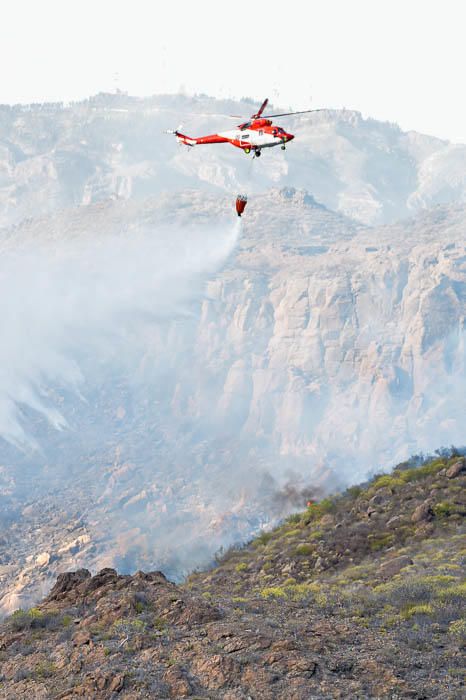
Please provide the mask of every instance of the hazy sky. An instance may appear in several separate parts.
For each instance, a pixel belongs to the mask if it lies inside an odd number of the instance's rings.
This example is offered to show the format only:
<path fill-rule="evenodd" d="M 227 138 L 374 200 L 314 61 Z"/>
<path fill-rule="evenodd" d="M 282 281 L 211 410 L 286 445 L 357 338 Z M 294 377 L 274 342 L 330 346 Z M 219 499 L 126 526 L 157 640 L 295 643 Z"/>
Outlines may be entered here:
<path fill-rule="evenodd" d="M 465 39 L 466 1 L 462 0 L 302 0 L 227 3 L 220 0 L 157 2 L 153 0 L 2 0 L 0 11 L 0 103 L 74 99 L 117 87 L 132 94 L 145 95 L 163 92 L 203 92 L 218 96 L 262 98 L 268 96 L 277 104 L 302 109 L 312 106 L 355 108 L 369 116 L 397 122 L 403 127 L 466 142 L 466 101 L 463 76 L 466 66 L 466 43 Z"/>

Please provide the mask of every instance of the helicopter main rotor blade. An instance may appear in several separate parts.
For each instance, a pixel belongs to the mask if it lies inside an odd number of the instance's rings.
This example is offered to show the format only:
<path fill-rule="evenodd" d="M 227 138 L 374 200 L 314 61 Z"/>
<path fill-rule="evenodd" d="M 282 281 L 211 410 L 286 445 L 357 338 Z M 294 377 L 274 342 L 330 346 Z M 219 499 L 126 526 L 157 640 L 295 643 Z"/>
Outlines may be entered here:
<path fill-rule="evenodd" d="M 256 113 L 253 115 L 252 115 L 251 119 L 255 119 L 260 118 L 264 110 L 268 103 L 268 98 L 266 98 L 263 102 L 257 113 Z"/>
<path fill-rule="evenodd" d="M 327 111 L 324 107 L 319 109 L 315 109 L 299 111 L 292 112 L 268 115 L 264 115 L 263 118 L 275 118 L 285 116 L 289 116 L 299 114 L 310 113 L 314 112 Z"/>
<path fill-rule="evenodd" d="M 245 119 L 244 115 L 229 115 L 221 113 L 201 112 L 181 112 L 182 115 L 187 115 L 195 117 L 204 117 L 208 118 L 213 117 L 218 117 L 224 119 Z"/>

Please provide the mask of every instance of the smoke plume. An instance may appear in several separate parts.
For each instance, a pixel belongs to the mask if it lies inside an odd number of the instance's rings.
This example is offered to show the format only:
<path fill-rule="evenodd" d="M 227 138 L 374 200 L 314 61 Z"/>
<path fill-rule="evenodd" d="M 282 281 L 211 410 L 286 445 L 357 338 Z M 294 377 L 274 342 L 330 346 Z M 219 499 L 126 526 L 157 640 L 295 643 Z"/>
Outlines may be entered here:
<path fill-rule="evenodd" d="M 239 225 L 224 231 L 195 229 L 140 231 L 128 237 L 116 234 L 94 239 L 84 236 L 79 240 L 37 241 L 5 252 L 0 263 L 0 317 L 2 321 L 0 351 L 0 436 L 18 446 L 40 447 L 29 433 L 25 415 L 28 408 L 43 415 L 55 429 L 61 430 L 72 426 L 50 396 L 52 386 L 62 386 L 85 400 L 88 389 L 82 367 L 92 356 L 94 365 L 128 362 L 141 347 L 146 326 L 156 320 L 188 313 L 190 301 L 200 294 L 205 276 L 220 266 L 232 251 L 239 234 Z"/>

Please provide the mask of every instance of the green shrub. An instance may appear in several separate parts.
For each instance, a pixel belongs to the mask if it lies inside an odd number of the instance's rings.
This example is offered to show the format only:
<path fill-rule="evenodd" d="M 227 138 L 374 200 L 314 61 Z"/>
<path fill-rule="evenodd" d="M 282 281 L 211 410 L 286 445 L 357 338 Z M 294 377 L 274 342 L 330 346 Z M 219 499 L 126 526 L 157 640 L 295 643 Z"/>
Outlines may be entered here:
<path fill-rule="evenodd" d="M 447 585 L 454 582 L 458 580 L 456 576 L 445 574 L 434 574 L 436 575 L 424 576 L 420 577 L 416 580 L 422 583 L 426 583 L 431 586 L 435 590 L 439 586 Z"/>
<path fill-rule="evenodd" d="M 346 568 L 344 572 L 345 576 L 352 581 L 357 581 L 362 579 L 366 579 L 370 574 L 371 570 L 367 564 L 362 564 L 358 565 L 353 565 Z"/>
<path fill-rule="evenodd" d="M 25 629 L 30 626 L 30 619 L 26 611 L 22 609 L 18 609 L 12 614 L 8 620 L 9 624 L 15 631 L 19 631 Z"/>
<path fill-rule="evenodd" d="M 45 661 L 38 664 L 35 668 L 35 675 L 40 678 L 47 678 L 53 675 L 56 671 L 56 667 L 51 661 Z"/>
<path fill-rule="evenodd" d="M 355 485 L 356 486 L 351 486 L 347 488 L 344 495 L 347 496 L 353 500 L 355 500 L 362 492 L 363 494 L 363 488 L 359 486 Z"/>
<path fill-rule="evenodd" d="M 269 532 L 261 532 L 258 536 L 254 541 L 253 543 L 255 546 L 266 545 L 273 537 L 273 533 Z"/>
<path fill-rule="evenodd" d="M 334 512 L 336 509 L 336 503 L 335 499 L 328 497 L 317 503 L 313 503 L 308 506 L 303 516 L 303 523 L 308 524 L 313 521 L 318 520 L 324 515 L 328 513 Z"/>
<path fill-rule="evenodd" d="M 462 601 L 466 600 L 466 582 L 462 582 L 444 589 L 439 592 L 438 597 L 443 600 L 449 599 L 450 600 L 458 600 Z"/>
<path fill-rule="evenodd" d="M 63 618 L 57 611 L 42 611 L 37 608 L 32 608 L 27 611 L 20 609 L 16 610 L 10 617 L 7 622 L 13 630 L 18 631 L 27 629 L 36 630 L 48 628 L 51 629 L 58 629 L 62 623 Z"/>
<path fill-rule="evenodd" d="M 451 515 L 456 512 L 455 505 L 448 502 L 441 502 L 434 505 L 433 510 L 436 517 L 442 519 L 447 518 Z"/>
<path fill-rule="evenodd" d="M 147 627 L 147 623 L 141 619 L 127 618 L 122 618 L 114 622 L 107 634 L 104 627 L 100 625 L 100 631 L 98 634 L 104 633 L 107 639 L 112 637 L 112 633 L 118 636 L 125 636 L 130 639 L 139 633 L 143 632 Z"/>
<path fill-rule="evenodd" d="M 327 597 L 323 590 L 322 586 L 316 582 L 312 582 L 308 583 L 297 583 L 285 584 L 284 588 L 287 597 L 293 600 L 298 601 L 304 600 L 310 598 L 319 605 L 324 605 L 327 601 Z"/>
<path fill-rule="evenodd" d="M 267 599 L 272 598 L 284 598 L 286 594 L 283 588 L 277 586 L 275 587 L 268 587 L 263 589 L 260 593 L 262 597 Z"/>
<path fill-rule="evenodd" d="M 422 604 L 418 604 L 406 606 L 401 612 L 401 616 L 406 620 L 410 619 L 414 616 L 419 615 L 432 615 L 433 611 L 432 605 L 427 603 Z"/>
<path fill-rule="evenodd" d="M 463 640 L 466 640 L 466 619 L 458 619 L 450 622 L 448 629 L 449 634 L 450 634 Z"/>
<path fill-rule="evenodd" d="M 164 631 L 167 627 L 167 622 L 162 618 L 158 617 L 153 620 L 153 624 L 156 629 L 160 632 Z"/>
<path fill-rule="evenodd" d="M 302 530 L 300 529 L 295 529 L 287 531 L 284 533 L 284 537 L 288 538 L 292 538 L 298 536 L 302 534 Z"/>
<path fill-rule="evenodd" d="M 445 467 L 445 461 L 441 459 L 437 459 L 422 466 L 400 471 L 394 469 L 394 473 L 405 483 L 421 480 L 429 476 L 435 475 Z"/>
<path fill-rule="evenodd" d="M 308 556 L 313 553 L 314 549 L 313 545 L 308 544 L 304 543 L 299 545 L 295 548 L 295 555 L 300 556 Z"/>
<path fill-rule="evenodd" d="M 239 562 L 235 567 L 235 571 L 239 573 L 247 570 L 248 569 L 248 565 L 244 562 Z"/>
<path fill-rule="evenodd" d="M 432 614 L 436 622 L 446 624 L 456 617 L 464 605 L 465 590 L 463 584 L 451 585 L 455 581 L 459 581 L 456 577 L 445 575 L 434 575 L 403 578 L 374 586 L 372 602 L 376 609 L 388 605 L 400 611 L 401 619 L 407 620 L 417 614 Z"/>
<path fill-rule="evenodd" d="M 383 549 L 392 545 L 394 541 L 394 535 L 391 533 L 387 533 L 378 537 L 375 536 L 373 537 L 368 536 L 369 538 L 369 546 L 372 551 L 378 551 Z"/>
<path fill-rule="evenodd" d="M 379 476 L 376 480 L 372 485 L 372 489 L 377 490 L 383 487 L 387 487 L 392 489 L 396 489 L 396 488 L 404 485 L 404 481 L 401 478 L 388 474 Z"/>
<path fill-rule="evenodd" d="M 302 514 L 300 513 L 296 513 L 291 515 L 287 518 L 285 522 L 291 524 L 296 524 L 300 523 L 302 518 Z"/>

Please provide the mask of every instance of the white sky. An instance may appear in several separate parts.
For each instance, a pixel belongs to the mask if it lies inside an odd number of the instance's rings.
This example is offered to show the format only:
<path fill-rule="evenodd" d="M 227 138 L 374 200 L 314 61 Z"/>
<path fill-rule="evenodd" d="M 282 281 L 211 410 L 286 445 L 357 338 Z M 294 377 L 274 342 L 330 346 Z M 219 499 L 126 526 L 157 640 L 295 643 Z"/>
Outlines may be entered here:
<path fill-rule="evenodd" d="M 361 110 L 365 116 L 398 122 L 403 129 L 413 129 L 458 141 L 466 141 L 466 102 L 464 73 L 466 69 L 466 0 L 297 0 L 239 2 L 168 0 L 2 0 L 0 7 L 0 103 L 77 99 L 118 87 L 132 94 L 147 95 L 164 92 L 201 92 L 224 97 L 251 96 L 259 100 L 268 95 L 275 104 L 302 109 L 309 107 L 344 107 Z"/>

